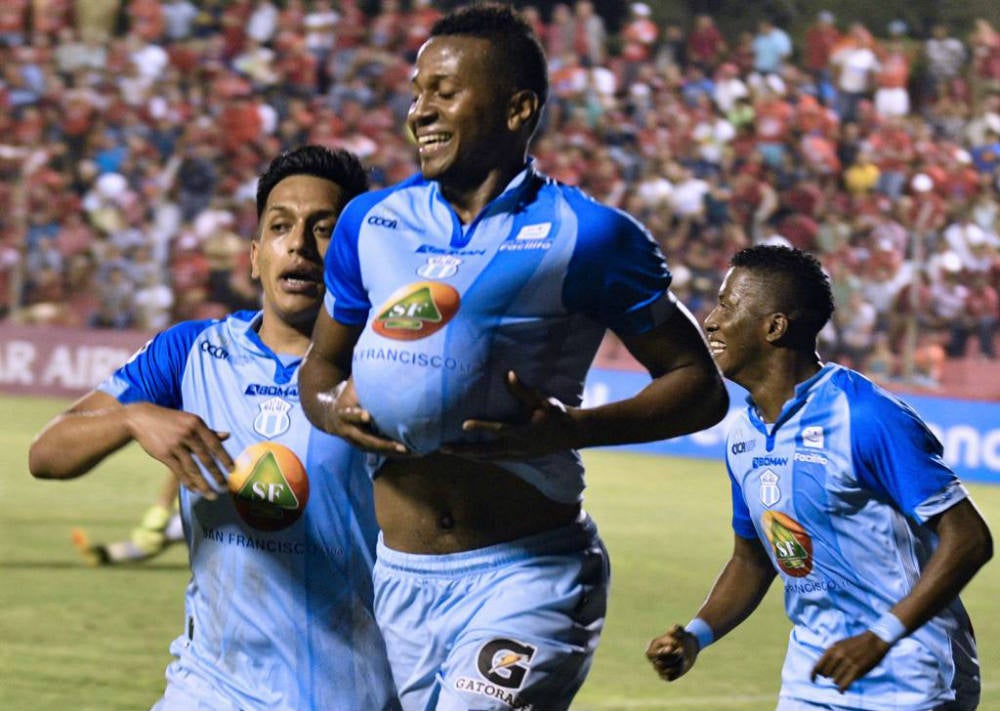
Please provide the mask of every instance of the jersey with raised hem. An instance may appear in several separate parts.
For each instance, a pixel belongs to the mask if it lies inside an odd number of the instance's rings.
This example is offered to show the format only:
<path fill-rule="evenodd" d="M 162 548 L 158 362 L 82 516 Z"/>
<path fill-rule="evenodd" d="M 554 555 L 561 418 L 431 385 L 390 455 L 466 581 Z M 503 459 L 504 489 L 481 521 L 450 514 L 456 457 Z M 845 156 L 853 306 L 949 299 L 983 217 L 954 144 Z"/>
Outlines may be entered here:
<path fill-rule="evenodd" d="M 327 310 L 337 322 L 365 328 L 355 348 L 352 372 L 359 399 L 381 431 L 420 453 L 432 452 L 445 443 L 463 441 L 462 421 L 472 418 L 508 421 L 521 413 L 505 382 L 507 371 L 514 370 L 525 383 L 574 406 L 581 403 L 585 375 L 607 327 L 627 336 L 645 332 L 666 320 L 674 309 L 669 272 L 657 245 L 647 231 L 626 213 L 597 203 L 575 188 L 565 186 L 535 171 L 530 164 L 469 224 L 464 226 L 440 192 L 440 186 L 417 175 L 392 188 L 366 194 L 352 201 L 339 219 L 326 260 Z M 577 452 L 567 451 L 526 462 L 499 463 L 556 501 L 578 502 L 583 489 L 583 468 Z"/>

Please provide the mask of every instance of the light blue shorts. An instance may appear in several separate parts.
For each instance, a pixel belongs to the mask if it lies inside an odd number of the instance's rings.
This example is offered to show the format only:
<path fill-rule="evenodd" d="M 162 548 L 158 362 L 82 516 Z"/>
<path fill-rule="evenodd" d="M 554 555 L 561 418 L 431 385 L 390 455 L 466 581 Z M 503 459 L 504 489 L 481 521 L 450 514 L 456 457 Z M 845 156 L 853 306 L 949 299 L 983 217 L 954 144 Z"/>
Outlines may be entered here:
<path fill-rule="evenodd" d="M 404 711 L 512 710 L 559 711 L 567 708 L 587 675 L 604 622 L 610 573 L 607 553 L 594 522 L 584 513 L 574 524 L 514 541 L 450 555 L 409 555 L 389 549 L 379 540 L 374 574 L 376 618 L 386 640 L 390 664 Z"/>
<path fill-rule="evenodd" d="M 783 695 L 780 695 L 776 711 L 865 711 L 859 707 L 814 702 Z M 974 709 L 976 705 L 970 706 L 964 705 L 958 702 L 946 702 L 927 711 L 963 711 L 963 709 Z"/>
<path fill-rule="evenodd" d="M 240 711 L 240 705 L 220 692 L 211 682 L 177 660 L 167 666 L 167 684 L 163 697 L 152 706 L 151 711 Z M 174 653 L 174 644 L 170 650 Z"/>

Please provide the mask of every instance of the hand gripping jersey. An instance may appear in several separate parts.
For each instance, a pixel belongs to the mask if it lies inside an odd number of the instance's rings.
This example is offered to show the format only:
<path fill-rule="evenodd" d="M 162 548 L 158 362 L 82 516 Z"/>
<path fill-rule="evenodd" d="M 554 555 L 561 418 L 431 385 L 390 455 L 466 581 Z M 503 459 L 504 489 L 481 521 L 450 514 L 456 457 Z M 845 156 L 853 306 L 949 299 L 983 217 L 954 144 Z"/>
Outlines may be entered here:
<path fill-rule="evenodd" d="M 773 426 L 763 423 L 752 403 L 728 434 L 726 457 L 732 482 L 734 531 L 744 538 L 760 537 L 784 585 L 786 612 L 793 625 L 782 675 L 782 696 L 849 707 L 890 711 L 910 711 L 935 708 L 957 698 L 959 709 L 973 709 L 978 702 L 980 682 L 976 647 L 969 618 L 958 597 L 924 626 L 895 644 L 881 663 L 841 695 L 830 679 L 819 677 L 811 683 L 810 671 L 826 649 L 839 640 L 862 633 L 912 589 L 936 546 L 937 538 L 923 523 L 968 496 L 952 471 L 942 462 L 942 446 L 913 410 L 854 371 L 830 363 L 808 381 L 801 383 Z"/>
<path fill-rule="evenodd" d="M 312 428 L 300 407 L 296 380 L 300 359 L 279 358 L 257 338 L 260 315 L 244 311 L 220 321 L 186 322 L 161 333 L 100 387 L 123 403 L 146 401 L 199 415 L 213 430 L 231 433 L 224 445 L 238 465 L 230 477 L 231 492 L 211 501 L 182 488 L 181 503 L 192 573 L 186 594 L 186 630 L 170 648 L 177 659 L 168 670 L 170 685 L 201 685 L 230 700 L 234 708 L 346 710 L 396 708 L 382 639 L 373 619 L 371 574 L 377 533 L 370 486 L 360 455 L 341 440 Z"/>
<path fill-rule="evenodd" d="M 570 405 L 580 404 L 585 376 L 606 328 L 628 335 L 646 332 L 665 320 L 675 307 L 668 290 L 670 275 L 658 247 L 647 231 L 625 213 L 596 203 L 575 188 L 564 186 L 534 171 L 530 165 L 471 223 L 463 226 L 436 184 L 418 175 L 394 187 L 360 196 L 349 204 L 338 221 L 326 259 L 327 310 L 338 323 L 365 327 L 354 352 L 352 371 L 360 403 L 371 413 L 377 428 L 421 454 L 463 439 L 462 422 L 469 418 L 511 421 L 521 410 L 505 384 L 507 370 L 515 370 L 523 382 Z M 565 452 L 530 461 L 500 463 L 558 502 L 578 502 L 583 488 L 583 469 L 577 452 Z"/>

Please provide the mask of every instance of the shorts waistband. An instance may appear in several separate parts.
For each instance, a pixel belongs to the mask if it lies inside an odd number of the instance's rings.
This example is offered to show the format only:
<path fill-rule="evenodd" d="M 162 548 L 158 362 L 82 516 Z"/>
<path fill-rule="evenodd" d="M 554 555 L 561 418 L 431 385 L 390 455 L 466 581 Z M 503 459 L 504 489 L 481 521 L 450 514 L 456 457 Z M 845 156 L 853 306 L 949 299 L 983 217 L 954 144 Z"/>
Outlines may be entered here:
<path fill-rule="evenodd" d="M 389 548 L 383 542 L 382 533 L 378 535 L 376 565 L 402 573 L 418 573 L 425 576 L 466 574 L 479 572 L 538 556 L 563 554 L 581 550 L 599 541 L 597 525 L 585 511 L 581 511 L 577 520 L 568 525 L 522 538 L 476 549 L 443 555 L 406 553 Z"/>

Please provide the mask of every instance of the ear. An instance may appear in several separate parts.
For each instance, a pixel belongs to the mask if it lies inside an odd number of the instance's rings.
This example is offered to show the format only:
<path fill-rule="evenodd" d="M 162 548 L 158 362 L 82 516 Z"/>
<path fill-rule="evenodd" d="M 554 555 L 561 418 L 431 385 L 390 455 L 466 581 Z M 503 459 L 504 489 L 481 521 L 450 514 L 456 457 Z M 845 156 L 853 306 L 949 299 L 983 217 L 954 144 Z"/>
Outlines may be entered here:
<path fill-rule="evenodd" d="M 787 314 L 778 312 L 772 314 L 768 317 L 766 339 L 770 343 L 775 343 L 783 338 L 788 332 L 790 324 Z"/>
<path fill-rule="evenodd" d="M 251 272 L 251 278 L 256 279 L 260 279 L 260 271 L 258 266 L 259 252 L 259 235 L 251 241 L 250 248 Z"/>
<path fill-rule="evenodd" d="M 518 90 L 509 98 L 507 124 L 512 131 L 518 131 L 526 125 L 530 125 L 537 115 L 539 108 L 539 100 L 537 94 L 530 90 Z"/>

